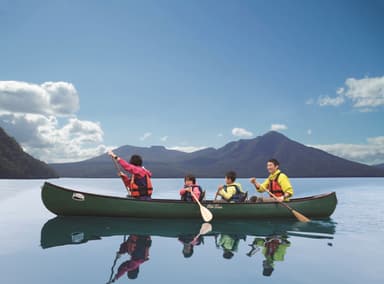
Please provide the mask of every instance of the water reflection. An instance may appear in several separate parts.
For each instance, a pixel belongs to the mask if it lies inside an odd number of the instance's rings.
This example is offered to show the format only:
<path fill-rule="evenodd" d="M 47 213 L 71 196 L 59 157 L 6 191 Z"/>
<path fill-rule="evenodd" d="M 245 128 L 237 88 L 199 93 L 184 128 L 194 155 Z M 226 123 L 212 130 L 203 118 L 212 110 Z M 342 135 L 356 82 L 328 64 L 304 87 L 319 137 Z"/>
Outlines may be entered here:
<path fill-rule="evenodd" d="M 220 234 L 220 238 L 218 238 L 218 235 L 215 235 L 215 241 L 216 247 L 223 250 L 223 258 L 227 259 L 231 259 L 238 250 L 240 240 L 246 240 L 246 235 L 230 234 L 226 234 L 224 233 Z"/>
<path fill-rule="evenodd" d="M 138 277 L 139 271 L 140 266 L 145 262 L 149 260 L 149 249 L 152 243 L 151 237 L 147 235 L 130 235 L 127 240 L 122 243 L 118 251 L 112 268 L 111 275 L 110 279 L 108 283 L 112 283 L 121 277 L 126 274 L 129 279 L 135 279 Z M 129 260 L 124 262 L 119 266 L 116 274 L 114 276 L 114 267 L 118 259 L 125 254 L 129 254 L 130 258 Z"/>
<path fill-rule="evenodd" d="M 206 223 L 202 224 L 197 220 L 159 220 L 120 218 L 88 217 L 56 217 L 46 222 L 41 231 L 41 247 L 45 249 L 68 245 L 80 245 L 92 241 L 99 241 L 112 236 L 122 236 L 123 240 L 120 245 L 117 244 L 116 256 L 112 266 L 110 278 L 108 283 L 113 283 L 126 275 L 130 280 L 139 277 L 140 267 L 148 261 L 153 236 L 172 238 L 180 245 L 181 258 L 192 258 L 196 247 L 200 250 L 211 248 L 205 244 L 214 243 L 217 249 L 222 251 L 222 257 L 234 264 L 237 260 L 239 252 L 248 256 L 249 261 L 253 261 L 256 256 L 262 254 L 263 260 L 260 268 L 264 276 L 268 277 L 273 274 L 276 262 L 283 262 L 288 249 L 292 251 L 292 245 L 290 237 L 294 236 L 296 242 L 298 237 L 304 238 L 327 239 L 332 240 L 335 232 L 335 224 L 331 221 L 316 221 L 308 223 L 302 223 L 291 220 L 287 221 L 218 221 L 211 224 Z M 210 238 L 213 242 L 205 242 Z M 156 255 L 151 258 L 161 257 Z M 154 241 L 162 241 L 158 239 Z"/>
<path fill-rule="evenodd" d="M 251 257 L 260 250 L 266 259 L 262 262 L 263 267 L 263 276 L 271 276 L 274 269 L 274 261 L 284 261 L 284 259 L 287 249 L 291 244 L 289 240 L 287 235 L 272 235 L 265 238 L 258 238 L 257 236 L 249 246 L 251 246 L 251 250 L 246 254 Z"/>

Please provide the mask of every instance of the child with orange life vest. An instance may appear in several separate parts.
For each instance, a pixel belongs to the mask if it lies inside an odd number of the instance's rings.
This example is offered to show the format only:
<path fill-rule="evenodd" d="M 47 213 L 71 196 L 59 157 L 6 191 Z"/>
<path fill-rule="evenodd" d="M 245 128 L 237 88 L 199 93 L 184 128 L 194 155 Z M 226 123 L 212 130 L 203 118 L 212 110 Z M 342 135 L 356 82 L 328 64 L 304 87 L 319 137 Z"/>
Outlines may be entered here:
<path fill-rule="evenodd" d="M 258 192 L 264 192 L 268 190 L 275 195 L 280 202 L 285 201 L 289 201 L 289 198 L 293 196 L 293 189 L 288 177 L 280 171 L 279 166 L 279 162 L 275 159 L 270 159 L 267 163 L 267 169 L 270 175 L 262 184 L 258 183 L 254 177 L 249 180 L 254 185 Z M 257 201 L 266 202 L 274 202 L 276 201 L 272 196 L 269 198 L 257 198 Z"/>
<path fill-rule="evenodd" d="M 186 175 L 184 179 L 184 186 L 180 191 L 180 195 L 182 200 L 187 201 L 195 201 L 191 193 L 193 192 L 194 196 L 200 201 L 201 201 L 202 194 L 203 192 L 201 187 L 197 184 L 196 183 L 196 177 L 192 175 Z"/>
<path fill-rule="evenodd" d="M 152 174 L 149 170 L 145 169 L 142 165 L 143 162 L 141 156 L 137 155 L 132 155 L 129 163 L 124 160 L 113 153 L 113 151 L 109 151 L 108 154 L 118 162 L 124 170 L 130 173 L 132 177 L 129 177 L 121 171 L 119 175 L 123 180 L 126 187 L 130 189 L 131 197 L 142 200 L 150 200 L 153 190 L 151 179 Z"/>

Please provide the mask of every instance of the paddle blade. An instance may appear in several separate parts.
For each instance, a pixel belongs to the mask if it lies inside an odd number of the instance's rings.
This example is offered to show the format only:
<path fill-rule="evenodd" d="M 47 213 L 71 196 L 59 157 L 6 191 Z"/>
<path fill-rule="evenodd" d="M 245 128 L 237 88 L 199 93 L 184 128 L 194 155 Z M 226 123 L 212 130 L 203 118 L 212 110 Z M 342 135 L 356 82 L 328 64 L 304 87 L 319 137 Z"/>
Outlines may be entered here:
<path fill-rule="evenodd" d="M 310 222 L 310 219 L 300 213 L 295 210 L 292 210 L 292 212 L 295 216 L 300 222 Z"/>
<path fill-rule="evenodd" d="M 210 222 L 213 218 L 213 216 L 210 210 L 203 206 L 201 206 L 200 209 L 201 214 L 204 221 L 206 222 Z"/>
<path fill-rule="evenodd" d="M 199 234 L 202 235 L 204 235 L 212 231 L 212 225 L 209 223 L 203 223 L 200 230 Z"/>

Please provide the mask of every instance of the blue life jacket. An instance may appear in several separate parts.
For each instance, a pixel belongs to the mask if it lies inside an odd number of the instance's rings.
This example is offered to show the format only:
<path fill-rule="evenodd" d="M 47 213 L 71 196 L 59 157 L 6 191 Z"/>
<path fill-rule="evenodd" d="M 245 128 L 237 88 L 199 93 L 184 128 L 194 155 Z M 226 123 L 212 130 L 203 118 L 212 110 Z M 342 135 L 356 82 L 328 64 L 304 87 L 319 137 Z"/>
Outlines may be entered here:
<path fill-rule="evenodd" d="M 224 185 L 224 190 L 227 191 L 227 188 L 230 187 L 234 186 L 236 190 L 236 193 L 228 200 L 226 201 L 231 201 L 238 202 L 242 201 L 243 197 L 244 197 L 245 193 L 240 190 L 239 186 L 235 184 L 230 184 L 232 185 Z"/>
<path fill-rule="evenodd" d="M 184 188 L 190 188 L 191 186 L 192 190 L 196 187 L 199 189 L 200 193 L 199 201 L 202 201 L 203 195 L 203 190 L 200 185 L 193 185 L 189 186 L 185 185 Z M 190 192 L 185 192 L 185 194 L 181 196 L 181 200 L 186 201 L 194 201 L 194 199 L 191 194 Z"/>

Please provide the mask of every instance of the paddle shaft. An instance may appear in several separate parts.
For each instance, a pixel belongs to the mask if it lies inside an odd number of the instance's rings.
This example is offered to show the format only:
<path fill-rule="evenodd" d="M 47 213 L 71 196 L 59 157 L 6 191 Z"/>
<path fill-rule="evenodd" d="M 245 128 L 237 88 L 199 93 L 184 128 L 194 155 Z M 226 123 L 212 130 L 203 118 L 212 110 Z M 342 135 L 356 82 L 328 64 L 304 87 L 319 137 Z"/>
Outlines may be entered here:
<path fill-rule="evenodd" d="M 203 207 L 203 206 L 193 192 L 193 190 L 190 191 L 192 192 L 190 192 L 192 196 L 195 200 L 199 206 L 199 207 Z"/>
<path fill-rule="evenodd" d="M 129 188 L 125 185 L 123 177 L 121 176 L 120 175 L 121 170 L 119 165 L 116 159 L 112 157 L 111 157 L 117 171 L 121 179 L 122 180 L 125 187 L 129 194 L 130 192 Z"/>
<path fill-rule="evenodd" d="M 291 207 L 281 201 L 271 192 L 267 189 L 263 189 L 269 194 L 271 195 L 269 196 L 271 196 L 278 202 L 285 207 L 291 211 L 293 210 Z"/>
<path fill-rule="evenodd" d="M 205 222 L 207 222 L 211 221 L 213 217 L 212 212 L 208 209 L 202 205 L 196 196 L 193 192 L 193 189 L 191 189 L 190 193 L 199 206 L 200 207 L 200 211 L 201 215 Z"/>
<path fill-rule="evenodd" d="M 288 209 L 289 210 L 290 210 L 293 215 L 301 222 L 308 222 L 311 220 L 305 216 L 292 208 L 283 202 L 278 200 L 278 198 L 272 193 L 267 189 L 263 189 L 267 192 L 281 205 L 282 205 Z"/>

